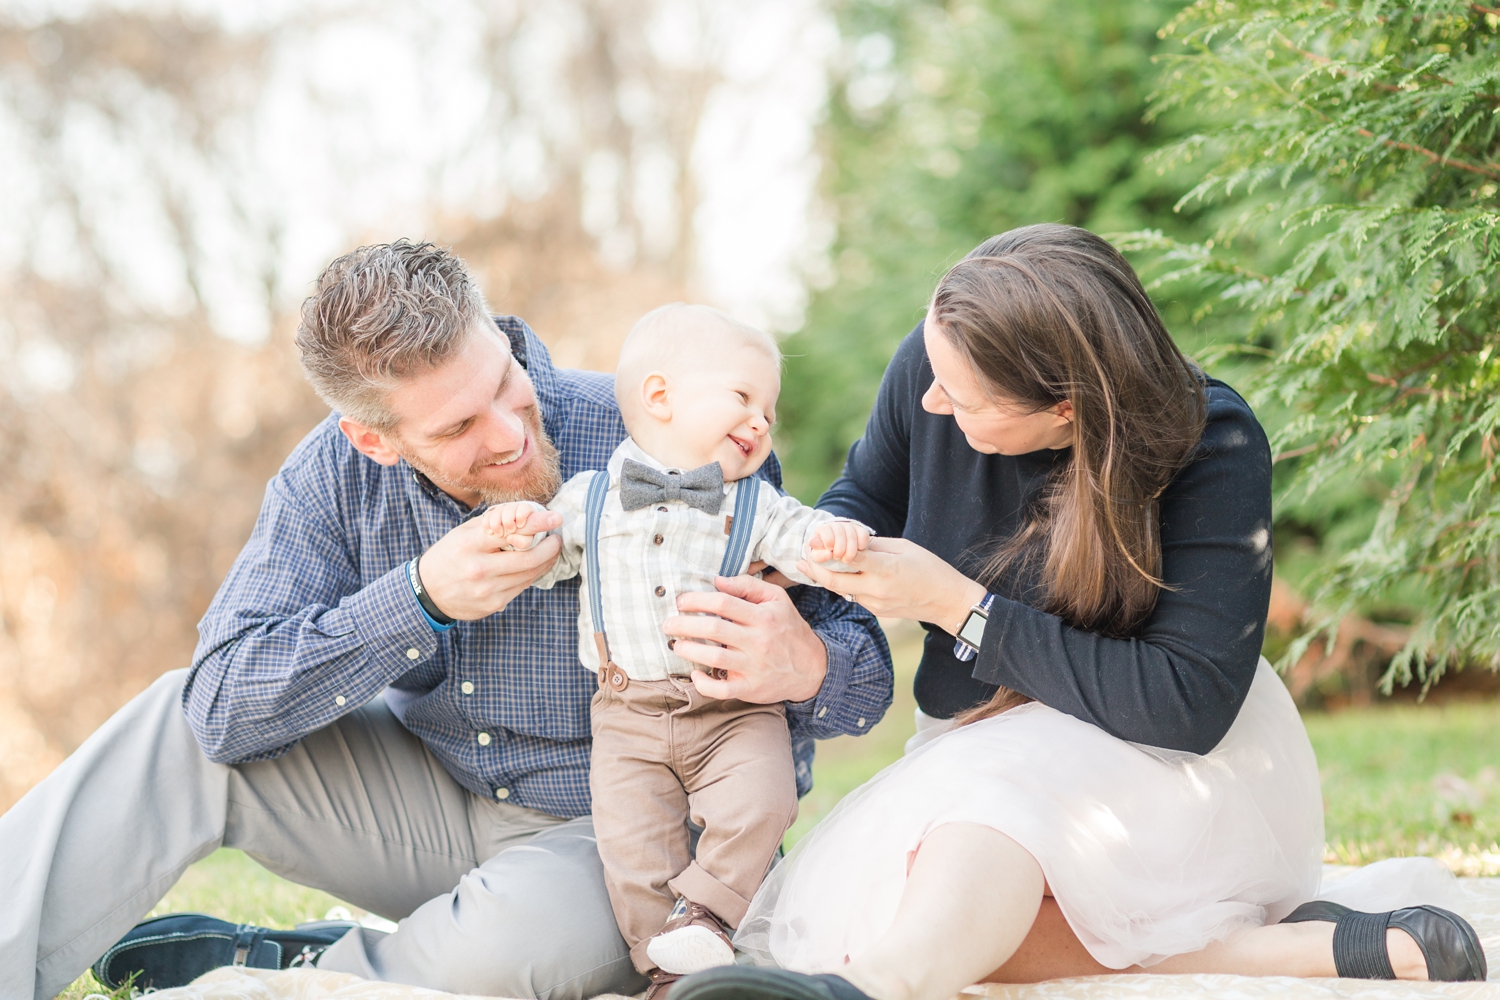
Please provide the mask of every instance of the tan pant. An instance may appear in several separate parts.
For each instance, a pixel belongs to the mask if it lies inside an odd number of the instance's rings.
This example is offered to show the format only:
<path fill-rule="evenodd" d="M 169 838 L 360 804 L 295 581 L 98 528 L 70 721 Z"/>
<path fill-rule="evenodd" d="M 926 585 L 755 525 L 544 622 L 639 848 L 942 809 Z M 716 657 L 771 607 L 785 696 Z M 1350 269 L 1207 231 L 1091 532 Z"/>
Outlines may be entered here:
<path fill-rule="evenodd" d="M 613 911 L 637 969 L 645 973 L 655 966 L 646 956 L 646 941 L 662 928 L 678 895 L 706 907 L 731 926 L 739 925 L 797 811 L 793 763 L 783 706 L 705 699 L 686 678 L 657 681 L 628 680 L 616 666 L 601 671 L 601 686 L 592 703 L 593 743 L 591 773 L 594 825 Z M 694 860 L 689 848 L 688 818 L 703 828 Z"/>

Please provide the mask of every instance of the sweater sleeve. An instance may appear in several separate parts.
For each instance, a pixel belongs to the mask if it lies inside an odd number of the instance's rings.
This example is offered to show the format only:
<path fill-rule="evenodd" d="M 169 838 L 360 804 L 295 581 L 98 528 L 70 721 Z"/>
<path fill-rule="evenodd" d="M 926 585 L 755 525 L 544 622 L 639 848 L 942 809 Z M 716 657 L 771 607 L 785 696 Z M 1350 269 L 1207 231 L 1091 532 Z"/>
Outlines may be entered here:
<path fill-rule="evenodd" d="M 921 324 L 903 340 L 886 371 L 863 436 L 851 446 L 842 475 L 830 487 L 816 504 L 819 509 L 864 523 L 884 537 L 902 537 L 909 506 L 911 416 L 926 388 L 920 380 L 925 354 Z"/>
<path fill-rule="evenodd" d="M 1148 621 L 1134 638 L 1111 638 L 1068 626 L 1059 617 L 997 597 L 986 627 L 973 676 L 988 683 L 1007 686 L 1129 741 L 1197 753 L 1209 752 L 1226 734 L 1246 696 L 1260 656 L 1272 574 L 1270 481 L 1271 459 L 1267 438 L 1245 402 L 1224 386 L 1211 390 L 1208 425 L 1196 456 L 1164 493 L 1161 505 L 1162 575 L 1166 584 Z"/>

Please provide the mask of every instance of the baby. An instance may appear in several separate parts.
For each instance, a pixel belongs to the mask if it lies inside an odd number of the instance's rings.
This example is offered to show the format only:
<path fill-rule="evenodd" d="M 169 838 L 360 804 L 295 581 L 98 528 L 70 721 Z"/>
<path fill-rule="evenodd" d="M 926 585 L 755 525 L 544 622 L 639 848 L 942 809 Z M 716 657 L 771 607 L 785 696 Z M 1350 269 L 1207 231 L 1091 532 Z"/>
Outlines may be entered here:
<path fill-rule="evenodd" d="M 637 969 L 652 978 L 651 996 L 680 975 L 734 962 L 728 930 L 738 925 L 798 810 L 785 707 L 704 697 L 689 678 L 696 666 L 673 652 L 678 642 L 661 631 L 681 592 L 713 591 L 715 575 L 741 575 L 752 562 L 765 561 L 799 583 L 811 583 L 794 568 L 812 549 L 838 564 L 865 548 L 871 533 L 864 525 L 809 508 L 754 476 L 772 450 L 770 430 L 780 386 L 780 352 L 771 337 L 708 307 L 677 304 L 656 309 L 636 323 L 621 350 L 615 391 L 629 437 L 616 448 L 604 472 L 583 472 L 568 481 L 548 507 L 563 516 L 559 560 L 535 585 L 546 588 L 581 572 L 580 660 L 600 678 L 593 704 L 591 785 L 595 829 L 612 907 Z M 540 505 L 508 502 L 485 513 L 485 526 L 509 547 L 527 549 L 541 534 L 528 523 Z M 689 846 L 688 819 L 703 827 L 694 859 Z"/>

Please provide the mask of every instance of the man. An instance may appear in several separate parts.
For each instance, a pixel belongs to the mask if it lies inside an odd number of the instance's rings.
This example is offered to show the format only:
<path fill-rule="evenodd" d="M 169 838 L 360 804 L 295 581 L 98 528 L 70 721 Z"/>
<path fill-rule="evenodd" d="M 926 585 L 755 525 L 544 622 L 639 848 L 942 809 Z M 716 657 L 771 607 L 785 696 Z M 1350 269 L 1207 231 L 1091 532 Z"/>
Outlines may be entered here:
<path fill-rule="evenodd" d="M 151 909 L 188 865 L 220 846 L 238 847 L 278 874 L 403 922 L 391 935 L 356 927 L 316 957 L 317 967 L 456 992 L 566 999 L 641 988 L 611 915 L 588 815 L 589 702 L 596 682 L 577 662 L 577 581 L 544 592 L 527 589 L 558 554 L 556 538 L 525 552 L 503 552 L 473 514 L 500 499 L 548 499 L 565 477 L 603 465 L 624 434 L 608 375 L 554 369 L 540 340 L 516 317 L 491 318 L 461 261 L 447 250 L 405 242 L 359 249 L 330 264 L 304 308 L 297 341 L 309 380 L 335 411 L 300 444 L 270 484 L 256 528 L 204 618 L 192 669 L 167 674 L 117 714 L 0 820 L 0 1000 L 50 999 Z M 890 655 L 873 616 L 821 589 L 785 590 L 744 576 L 719 582 L 719 592 L 685 595 L 665 631 L 714 643 L 679 643 L 679 655 L 727 674 L 706 695 L 787 704 L 801 793 L 809 786 L 813 738 L 867 731 L 890 703 Z"/>

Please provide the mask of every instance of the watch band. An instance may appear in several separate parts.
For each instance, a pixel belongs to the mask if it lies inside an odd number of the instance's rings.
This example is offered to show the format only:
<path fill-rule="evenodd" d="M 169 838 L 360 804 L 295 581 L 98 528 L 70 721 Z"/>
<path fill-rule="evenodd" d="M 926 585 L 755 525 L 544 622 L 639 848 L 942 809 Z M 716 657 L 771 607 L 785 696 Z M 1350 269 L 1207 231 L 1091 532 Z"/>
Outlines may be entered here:
<path fill-rule="evenodd" d="M 977 656 L 984 629 L 987 624 L 988 614 L 994 600 L 994 594 L 987 593 L 978 603 L 973 606 L 960 627 L 958 636 L 955 638 L 954 653 L 955 658 L 962 662 L 971 661 Z"/>

